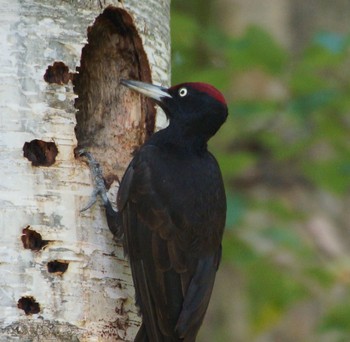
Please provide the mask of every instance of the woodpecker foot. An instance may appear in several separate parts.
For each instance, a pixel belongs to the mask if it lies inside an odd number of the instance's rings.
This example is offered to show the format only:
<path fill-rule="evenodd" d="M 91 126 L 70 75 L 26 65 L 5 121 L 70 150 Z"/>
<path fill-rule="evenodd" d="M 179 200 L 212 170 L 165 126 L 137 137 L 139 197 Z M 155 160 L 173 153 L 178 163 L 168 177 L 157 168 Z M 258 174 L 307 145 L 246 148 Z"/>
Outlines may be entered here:
<path fill-rule="evenodd" d="M 78 156 L 85 157 L 91 171 L 93 179 L 94 185 L 94 189 L 90 199 L 86 206 L 79 211 L 81 212 L 85 211 L 90 208 L 96 203 L 98 196 L 100 196 L 104 205 L 106 211 L 106 215 L 108 226 L 117 241 L 120 241 L 123 235 L 122 228 L 121 220 L 121 216 L 118 211 L 114 210 L 110 201 L 107 195 L 107 190 L 104 182 L 102 170 L 99 163 L 96 160 L 91 153 L 83 149 L 78 151 Z"/>
<path fill-rule="evenodd" d="M 114 211 L 108 198 L 107 194 L 107 190 L 104 182 L 102 170 L 99 163 L 96 160 L 91 153 L 83 149 L 78 151 L 78 155 L 86 158 L 88 164 L 92 174 L 93 178 L 94 185 L 94 189 L 91 196 L 89 201 L 86 206 L 80 210 L 82 212 L 87 210 L 93 206 L 96 202 L 99 194 L 101 198 L 106 209 L 109 205 L 113 211 Z"/>

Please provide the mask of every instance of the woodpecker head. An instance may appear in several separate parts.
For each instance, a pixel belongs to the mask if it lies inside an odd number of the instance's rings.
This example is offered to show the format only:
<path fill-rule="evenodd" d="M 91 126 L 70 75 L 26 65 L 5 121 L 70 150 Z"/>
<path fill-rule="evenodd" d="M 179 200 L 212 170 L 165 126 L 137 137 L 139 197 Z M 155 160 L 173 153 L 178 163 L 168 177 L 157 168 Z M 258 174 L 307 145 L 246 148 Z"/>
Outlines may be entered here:
<path fill-rule="evenodd" d="M 169 120 L 171 125 L 177 125 L 184 130 L 184 134 L 201 136 L 206 140 L 213 136 L 225 121 L 228 115 L 227 104 L 222 94 L 215 88 L 209 84 L 201 83 L 184 83 L 168 88 L 133 80 L 120 80 L 122 84 L 146 96 L 151 98 L 163 109 Z"/>

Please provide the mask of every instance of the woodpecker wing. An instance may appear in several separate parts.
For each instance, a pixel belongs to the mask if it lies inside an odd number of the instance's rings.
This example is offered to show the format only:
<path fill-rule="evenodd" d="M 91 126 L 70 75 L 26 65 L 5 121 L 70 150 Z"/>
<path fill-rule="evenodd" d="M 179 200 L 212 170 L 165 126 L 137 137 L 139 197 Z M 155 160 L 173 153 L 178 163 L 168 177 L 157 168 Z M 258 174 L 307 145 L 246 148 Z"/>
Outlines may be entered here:
<path fill-rule="evenodd" d="M 224 226 L 226 206 L 225 197 L 220 171 L 214 158 L 209 153 L 201 162 L 181 160 L 177 163 L 168 153 L 164 153 L 156 146 L 146 145 L 138 152 L 129 166 L 122 180 L 118 196 L 118 208 L 122 215 L 122 223 L 124 231 L 124 249 L 130 260 L 136 295 L 136 300 L 143 317 L 143 324 L 135 341 L 147 341 L 144 336 L 147 331 L 148 341 L 194 341 L 208 305 L 221 254 L 221 240 Z M 209 177 L 208 185 L 203 186 L 204 177 Z M 195 178 L 199 173 L 199 179 Z"/>

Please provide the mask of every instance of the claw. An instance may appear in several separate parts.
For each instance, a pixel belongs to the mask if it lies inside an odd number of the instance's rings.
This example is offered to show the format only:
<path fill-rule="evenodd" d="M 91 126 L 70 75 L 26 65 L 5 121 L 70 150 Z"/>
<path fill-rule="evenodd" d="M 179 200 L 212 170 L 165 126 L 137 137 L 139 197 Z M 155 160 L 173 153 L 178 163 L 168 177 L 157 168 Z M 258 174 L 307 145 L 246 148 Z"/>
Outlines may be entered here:
<path fill-rule="evenodd" d="M 112 205 L 107 195 L 107 190 L 104 182 L 102 170 L 100 165 L 92 155 L 91 153 L 83 149 L 76 152 L 78 156 L 82 157 L 86 157 L 87 162 L 91 171 L 93 178 L 94 185 L 94 189 L 91 195 L 89 202 L 79 211 L 81 212 L 85 211 L 92 207 L 96 202 L 99 195 L 103 202 L 106 212 L 106 217 L 108 226 L 110 230 L 114 236 L 116 241 L 121 241 L 123 236 L 122 221 L 121 216 L 118 211 L 114 210 Z"/>
<path fill-rule="evenodd" d="M 80 212 L 83 212 L 89 209 L 96 203 L 97 199 L 98 192 L 96 192 L 95 189 L 91 195 L 89 202 L 81 209 L 80 208 Z"/>
<path fill-rule="evenodd" d="M 107 194 L 107 190 L 104 182 L 102 170 L 100 165 L 92 155 L 91 153 L 83 149 L 78 151 L 78 155 L 86 157 L 88 165 L 89 165 L 91 172 L 93 176 L 94 185 L 94 189 L 92 193 L 89 201 L 86 206 L 85 206 L 79 211 L 81 212 L 85 211 L 92 207 L 96 202 L 99 194 L 101 198 L 106 209 L 114 211 L 108 198 Z"/>

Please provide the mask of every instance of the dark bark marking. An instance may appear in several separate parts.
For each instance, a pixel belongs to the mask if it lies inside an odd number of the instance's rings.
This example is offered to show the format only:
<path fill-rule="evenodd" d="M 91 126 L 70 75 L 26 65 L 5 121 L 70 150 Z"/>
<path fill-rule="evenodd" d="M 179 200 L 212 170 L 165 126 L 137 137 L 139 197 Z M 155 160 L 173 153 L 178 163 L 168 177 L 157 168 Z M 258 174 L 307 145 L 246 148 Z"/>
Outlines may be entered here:
<path fill-rule="evenodd" d="M 73 74 L 69 72 L 69 68 L 62 62 L 54 62 L 52 66 L 50 64 L 47 69 L 44 75 L 44 80 L 48 83 L 52 83 L 59 84 L 61 85 L 66 84 L 73 78 Z"/>
<path fill-rule="evenodd" d="M 67 271 L 69 263 L 66 261 L 55 260 L 53 261 L 48 262 L 47 267 L 49 273 L 54 273 L 58 275 L 61 275 Z"/>
<path fill-rule="evenodd" d="M 23 149 L 23 156 L 32 162 L 32 166 L 45 166 L 47 167 L 53 165 L 55 162 L 58 151 L 56 144 L 53 142 L 47 142 L 40 140 L 36 139 L 29 142 L 25 142 Z"/>
<path fill-rule="evenodd" d="M 29 249 L 34 251 L 38 251 L 43 249 L 49 242 L 49 240 L 43 240 L 41 234 L 29 228 L 31 226 L 27 226 L 27 227 L 23 229 L 21 238 L 23 245 L 24 249 Z"/>
<path fill-rule="evenodd" d="M 30 296 L 25 296 L 27 297 L 22 297 L 18 300 L 17 305 L 18 308 L 24 310 L 25 314 L 27 315 L 36 314 L 40 312 L 40 307 L 39 303 L 36 302 L 34 298 Z"/>

